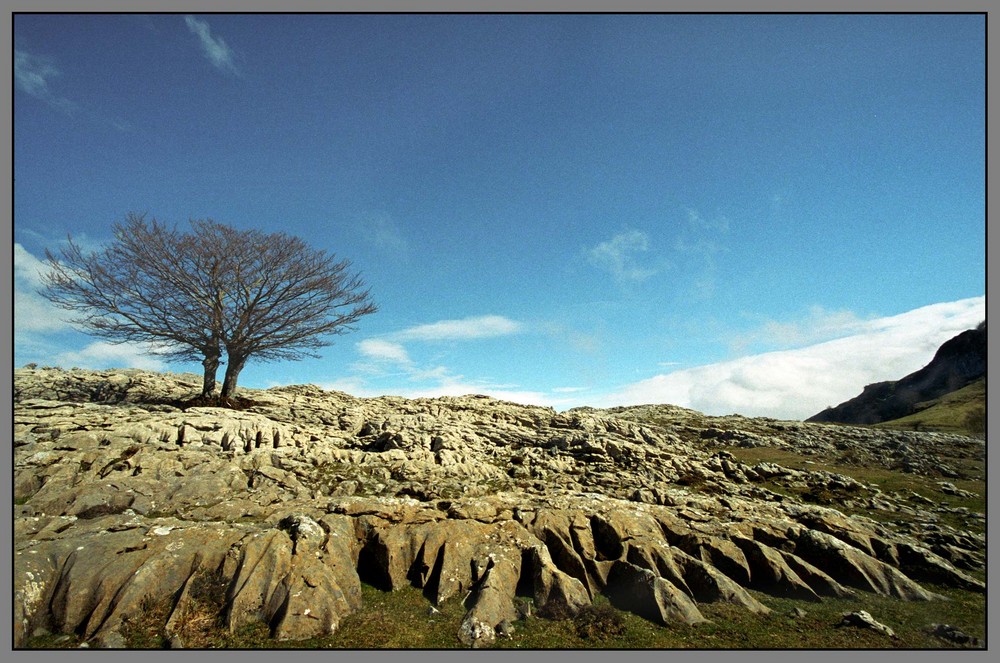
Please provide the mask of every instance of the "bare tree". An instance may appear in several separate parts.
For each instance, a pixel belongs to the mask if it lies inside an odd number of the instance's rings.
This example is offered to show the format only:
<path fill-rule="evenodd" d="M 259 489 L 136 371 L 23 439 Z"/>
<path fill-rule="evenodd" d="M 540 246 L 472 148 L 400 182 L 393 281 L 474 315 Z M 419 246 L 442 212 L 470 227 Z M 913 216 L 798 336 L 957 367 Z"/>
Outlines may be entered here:
<path fill-rule="evenodd" d="M 299 359 L 330 343 L 328 336 L 347 332 L 359 318 L 377 310 L 358 275 L 349 274 L 350 261 L 336 261 L 331 254 L 310 248 L 301 240 L 283 233 L 267 234 L 253 230 L 240 230 L 208 220 L 191 222 L 193 231 L 184 234 L 133 213 L 114 227 L 114 241 L 104 250 L 86 255 L 71 239 L 58 257 L 46 251 L 49 268 L 41 293 L 56 305 L 81 314 L 75 321 L 85 330 L 115 342 L 146 342 L 154 353 L 178 359 L 201 360 L 204 367 L 203 396 L 212 395 L 223 349 L 228 361 L 221 397 L 229 400 L 236 392 L 238 377 L 249 359 Z"/>

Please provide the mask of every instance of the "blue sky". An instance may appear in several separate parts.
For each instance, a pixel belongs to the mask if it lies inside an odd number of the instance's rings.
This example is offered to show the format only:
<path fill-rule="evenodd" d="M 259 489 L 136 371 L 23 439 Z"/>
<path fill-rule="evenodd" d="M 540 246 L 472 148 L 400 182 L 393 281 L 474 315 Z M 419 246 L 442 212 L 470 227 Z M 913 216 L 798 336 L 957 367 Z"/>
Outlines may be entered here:
<path fill-rule="evenodd" d="M 985 318 L 985 18 L 978 15 L 47 15 L 14 16 L 14 245 L 15 365 L 134 366 L 198 372 L 198 364 L 167 364 L 138 347 L 113 346 L 79 333 L 34 293 L 40 256 L 70 235 L 91 248 L 110 240 L 110 225 L 134 211 L 182 226 L 195 217 L 296 236 L 354 262 L 381 309 L 312 360 L 247 365 L 240 385 L 255 388 L 308 382 L 362 396 L 482 393 L 556 407 L 668 402 L 708 412 L 803 418 L 855 395 L 869 382 L 898 378 L 927 363 L 940 343 Z"/>

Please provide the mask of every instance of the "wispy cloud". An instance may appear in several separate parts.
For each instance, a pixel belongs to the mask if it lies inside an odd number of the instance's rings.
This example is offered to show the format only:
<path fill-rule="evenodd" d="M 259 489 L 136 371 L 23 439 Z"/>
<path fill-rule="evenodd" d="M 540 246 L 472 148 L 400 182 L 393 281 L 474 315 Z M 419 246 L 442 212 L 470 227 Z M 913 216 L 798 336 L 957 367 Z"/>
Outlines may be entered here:
<path fill-rule="evenodd" d="M 712 219 L 704 217 L 696 210 L 688 208 L 687 213 L 687 222 L 683 230 L 674 242 L 674 250 L 696 262 L 687 268 L 685 272 L 691 274 L 692 295 L 700 299 L 710 299 L 715 293 L 717 268 L 716 255 L 728 251 L 728 247 L 722 242 L 722 237 L 729 232 L 729 221 L 724 217 Z"/>
<path fill-rule="evenodd" d="M 405 256 L 409 250 L 409 244 L 400 226 L 389 215 L 378 213 L 366 215 L 361 223 L 361 233 L 365 239 L 379 250 L 397 257 Z"/>
<path fill-rule="evenodd" d="M 641 266 L 634 255 L 647 252 L 649 248 L 649 239 L 646 233 L 636 230 L 630 230 L 616 235 L 608 240 L 601 243 L 587 251 L 587 257 L 590 263 L 595 267 L 611 274 L 617 284 L 621 285 L 641 282 L 656 274 L 658 270 L 653 268 Z"/>
<path fill-rule="evenodd" d="M 502 400 L 529 405 L 535 405 L 547 407 L 556 407 L 565 403 L 564 399 L 554 397 L 544 392 L 514 389 L 509 386 L 498 386 L 483 382 L 468 382 L 459 380 L 445 380 L 436 385 L 405 391 L 399 395 L 410 398 L 431 398 L 443 396 L 461 396 L 475 394 L 479 394 Z"/>
<path fill-rule="evenodd" d="M 577 388 L 570 388 L 565 390 L 553 389 L 551 394 L 541 391 L 518 389 L 517 385 L 497 384 L 487 380 L 471 380 L 462 375 L 455 374 L 444 367 L 439 366 L 427 371 L 411 370 L 408 383 L 398 383 L 387 389 L 373 387 L 362 376 L 356 375 L 343 377 L 333 381 L 320 384 L 321 388 L 344 391 L 358 397 L 375 397 L 385 395 L 392 395 L 407 398 L 434 398 L 444 396 L 461 396 L 479 394 L 506 401 L 554 408 L 568 405 L 571 401 L 560 394 Z"/>
<path fill-rule="evenodd" d="M 726 217 L 709 218 L 703 217 L 696 209 L 687 208 L 687 219 L 689 229 L 700 232 L 721 233 L 728 233 L 730 224 Z"/>
<path fill-rule="evenodd" d="M 500 337 L 519 333 L 523 331 L 524 327 L 523 323 L 498 315 L 485 315 L 460 319 L 444 320 L 432 323 L 413 326 L 391 335 L 392 338 L 402 341 L 438 341 L 479 339 Z"/>
<path fill-rule="evenodd" d="M 70 115 L 74 114 L 79 108 L 77 104 L 68 99 L 53 92 L 50 86 L 50 81 L 63 73 L 56 67 L 55 60 L 48 57 L 34 55 L 21 50 L 15 50 L 14 67 L 14 76 L 17 87 L 31 96 L 41 100 L 55 108 Z"/>
<path fill-rule="evenodd" d="M 585 391 L 589 388 L 586 387 L 556 387 L 551 390 L 555 393 L 576 393 Z"/>
<path fill-rule="evenodd" d="M 573 387 L 554 390 L 550 393 L 520 389 L 518 385 L 498 384 L 488 379 L 469 379 L 445 366 L 413 360 L 404 343 L 431 343 L 443 341 L 470 341 L 497 338 L 523 333 L 526 328 L 525 324 L 500 315 L 484 315 L 457 319 L 451 319 L 413 326 L 380 338 L 365 339 L 357 343 L 355 347 L 364 360 L 353 365 L 354 374 L 326 384 L 325 388 L 344 390 L 356 395 L 373 396 L 391 392 L 370 387 L 367 378 L 391 375 L 404 380 L 392 386 L 391 394 L 412 398 L 482 394 L 496 398 L 521 403 L 555 407 L 568 401 L 558 395 L 580 389 Z"/>
<path fill-rule="evenodd" d="M 82 108 L 79 104 L 53 91 L 50 82 L 62 75 L 53 58 L 31 54 L 22 50 L 15 50 L 14 67 L 15 83 L 19 89 L 71 117 L 81 115 L 88 120 L 103 124 L 109 124 L 121 131 L 130 131 L 133 127 L 125 120 L 116 116 Z"/>
<path fill-rule="evenodd" d="M 782 321 L 764 318 L 756 329 L 733 335 L 729 340 L 730 350 L 737 354 L 743 354 L 749 349 L 787 349 L 821 342 L 853 334 L 864 330 L 870 319 L 866 319 L 849 310 L 829 310 L 821 306 L 812 306 L 802 319 Z"/>
<path fill-rule="evenodd" d="M 208 21 L 199 20 L 191 15 L 185 15 L 185 22 L 190 31 L 198 37 L 202 50 L 209 61 L 215 68 L 224 73 L 229 73 L 235 75 L 241 75 L 234 62 L 234 53 L 222 37 L 213 36 Z"/>
<path fill-rule="evenodd" d="M 936 304 L 895 316 L 850 323 L 854 333 L 847 336 L 802 348 L 765 353 L 655 376 L 632 384 L 599 398 L 595 404 L 606 406 L 652 403 L 669 403 L 717 415 L 732 413 L 788 419 L 803 419 L 857 395 L 865 385 L 881 381 L 899 379 L 927 364 L 941 344 L 964 330 L 973 328 L 986 317 L 985 297 L 978 297 L 949 303 Z"/>

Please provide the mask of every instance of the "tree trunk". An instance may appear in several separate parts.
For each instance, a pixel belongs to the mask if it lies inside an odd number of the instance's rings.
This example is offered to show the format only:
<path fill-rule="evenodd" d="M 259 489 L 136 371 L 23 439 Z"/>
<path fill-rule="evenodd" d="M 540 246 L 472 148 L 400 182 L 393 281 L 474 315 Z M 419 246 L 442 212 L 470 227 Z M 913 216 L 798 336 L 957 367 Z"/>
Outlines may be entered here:
<path fill-rule="evenodd" d="M 226 399 L 232 398 L 235 395 L 239 374 L 242 370 L 246 362 L 246 358 L 236 357 L 230 355 L 225 375 L 224 383 L 222 389 L 221 398 Z"/>
<path fill-rule="evenodd" d="M 208 352 L 202 363 L 204 367 L 202 397 L 210 397 L 213 393 L 216 386 L 216 374 L 220 361 L 220 354 L 217 352 Z"/>

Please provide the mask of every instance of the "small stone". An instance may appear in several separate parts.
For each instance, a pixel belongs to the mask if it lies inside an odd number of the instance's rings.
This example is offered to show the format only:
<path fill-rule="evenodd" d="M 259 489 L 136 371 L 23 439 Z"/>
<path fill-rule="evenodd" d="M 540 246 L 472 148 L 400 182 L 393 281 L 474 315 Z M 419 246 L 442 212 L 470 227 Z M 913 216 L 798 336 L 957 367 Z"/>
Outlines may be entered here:
<path fill-rule="evenodd" d="M 978 638 L 967 635 L 956 627 L 951 625 L 943 624 L 931 624 L 928 630 L 930 634 L 945 640 L 959 644 L 969 648 L 979 648 L 983 647 L 982 641 Z"/>
<path fill-rule="evenodd" d="M 876 621 L 867 611 L 861 610 L 862 611 L 851 612 L 842 614 L 842 620 L 838 626 L 854 626 L 864 628 L 868 628 L 884 634 L 892 638 L 896 637 L 894 631 L 887 626 Z"/>

